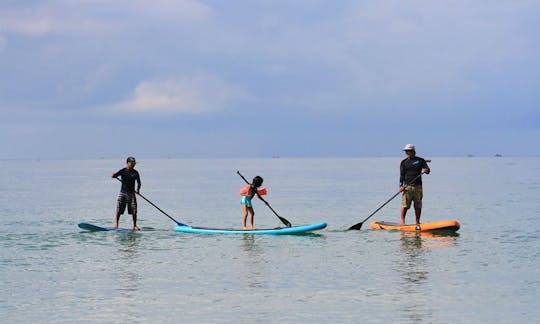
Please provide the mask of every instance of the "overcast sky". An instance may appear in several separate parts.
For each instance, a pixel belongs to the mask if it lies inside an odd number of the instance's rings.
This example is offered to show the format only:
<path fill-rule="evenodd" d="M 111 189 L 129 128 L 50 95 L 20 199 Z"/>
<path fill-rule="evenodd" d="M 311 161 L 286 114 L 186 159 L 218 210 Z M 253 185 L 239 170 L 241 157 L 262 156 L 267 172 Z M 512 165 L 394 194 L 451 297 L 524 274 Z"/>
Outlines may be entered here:
<path fill-rule="evenodd" d="M 416 144 L 420 156 L 447 156 L 540 155 L 540 1 L 457 1 L 397 1 L 248 0 L 244 1 L 146 0 L 1 0 L 0 11 L 0 158 L 112 158 L 134 155 L 138 157 L 319 157 L 402 156 L 401 148 L 408 143 Z"/>

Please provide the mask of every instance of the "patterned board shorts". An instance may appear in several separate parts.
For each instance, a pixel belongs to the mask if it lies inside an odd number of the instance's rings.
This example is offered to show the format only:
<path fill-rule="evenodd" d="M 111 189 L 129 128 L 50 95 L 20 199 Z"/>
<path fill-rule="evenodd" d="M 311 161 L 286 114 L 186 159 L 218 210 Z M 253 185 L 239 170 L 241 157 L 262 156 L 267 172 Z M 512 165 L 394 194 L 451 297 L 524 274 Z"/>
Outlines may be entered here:
<path fill-rule="evenodd" d="M 132 193 L 128 193 L 120 192 L 117 202 L 117 213 L 121 215 L 124 214 L 127 205 L 128 210 L 128 214 L 132 215 L 137 213 L 137 205 L 136 196 L 134 192 Z"/>
<path fill-rule="evenodd" d="M 402 207 L 408 210 L 411 206 L 411 204 L 414 200 L 414 208 L 422 208 L 422 201 L 423 195 L 422 186 L 407 186 L 403 192 L 402 197 Z"/>

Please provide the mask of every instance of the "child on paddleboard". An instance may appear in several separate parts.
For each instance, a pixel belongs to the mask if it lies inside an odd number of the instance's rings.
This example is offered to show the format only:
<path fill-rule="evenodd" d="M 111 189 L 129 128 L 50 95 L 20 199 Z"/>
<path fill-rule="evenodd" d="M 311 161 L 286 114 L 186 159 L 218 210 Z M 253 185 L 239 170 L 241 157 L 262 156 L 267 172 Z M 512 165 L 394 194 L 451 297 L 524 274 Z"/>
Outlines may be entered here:
<path fill-rule="evenodd" d="M 246 225 L 248 213 L 250 214 L 250 229 L 255 229 L 254 224 L 254 211 L 251 200 L 256 195 L 260 197 L 260 195 L 264 195 L 267 193 L 265 188 L 261 188 L 263 181 L 263 177 L 257 176 L 253 178 L 252 183 L 247 185 L 240 190 L 241 199 L 240 201 L 242 209 L 243 217 L 243 229 L 246 230 L 248 229 L 247 224 Z"/>

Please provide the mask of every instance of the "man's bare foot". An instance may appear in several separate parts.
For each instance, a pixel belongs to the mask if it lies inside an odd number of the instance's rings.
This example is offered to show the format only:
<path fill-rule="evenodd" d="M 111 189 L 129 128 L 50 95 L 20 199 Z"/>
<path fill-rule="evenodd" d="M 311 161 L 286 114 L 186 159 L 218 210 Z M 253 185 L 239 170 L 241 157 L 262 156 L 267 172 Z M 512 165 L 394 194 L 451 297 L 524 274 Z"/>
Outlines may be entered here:
<path fill-rule="evenodd" d="M 137 226 L 134 226 L 133 229 L 133 231 L 138 231 L 141 229 Z"/>
<path fill-rule="evenodd" d="M 114 223 L 114 226 L 112 226 L 116 229 L 117 229 L 119 225 L 117 224 L 119 223 Z"/>

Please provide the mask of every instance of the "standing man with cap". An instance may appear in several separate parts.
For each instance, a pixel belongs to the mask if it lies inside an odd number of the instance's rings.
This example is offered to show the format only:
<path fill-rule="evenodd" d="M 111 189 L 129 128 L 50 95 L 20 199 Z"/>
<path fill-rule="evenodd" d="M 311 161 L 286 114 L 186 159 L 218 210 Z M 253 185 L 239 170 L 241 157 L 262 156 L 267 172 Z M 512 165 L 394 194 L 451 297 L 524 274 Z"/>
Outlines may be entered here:
<path fill-rule="evenodd" d="M 141 183 L 138 171 L 134 169 L 136 162 L 135 157 L 128 157 L 126 163 L 126 167 L 113 174 L 112 177 L 117 179 L 119 176 L 122 183 L 121 190 L 118 197 L 117 204 L 117 208 L 115 218 L 114 228 L 118 228 L 120 215 L 124 213 L 127 204 L 128 214 L 131 214 L 133 219 L 133 230 L 136 231 L 141 229 L 137 226 L 137 208 L 136 193 L 140 193 Z M 135 181 L 137 181 L 137 188 L 135 191 Z"/>
<path fill-rule="evenodd" d="M 405 225 L 405 217 L 408 210 L 411 207 L 411 203 L 414 202 L 414 206 L 416 218 L 416 225 L 420 224 L 420 220 L 421 214 L 423 193 L 422 188 L 422 179 L 421 174 L 430 174 L 430 169 L 423 158 L 416 156 L 415 146 L 412 144 L 407 144 L 403 150 L 407 156 L 400 164 L 400 183 L 399 192 L 403 192 L 402 196 L 401 215 L 401 225 Z"/>

